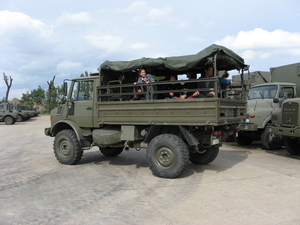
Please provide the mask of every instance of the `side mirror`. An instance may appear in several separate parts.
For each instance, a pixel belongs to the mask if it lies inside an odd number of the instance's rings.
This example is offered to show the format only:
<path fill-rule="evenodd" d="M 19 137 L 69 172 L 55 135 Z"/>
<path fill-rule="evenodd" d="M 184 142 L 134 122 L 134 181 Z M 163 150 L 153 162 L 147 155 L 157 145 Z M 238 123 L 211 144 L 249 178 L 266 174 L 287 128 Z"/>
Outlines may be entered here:
<path fill-rule="evenodd" d="M 279 99 L 278 98 L 274 98 L 273 101 L 273 103 L 279 103 Z"/>
<path fill-rule="evenodd" d="M 63 85 L 63 95 L 66 96 L 67 96 L 68 86 L 67 82 L 64 82 Z"/>

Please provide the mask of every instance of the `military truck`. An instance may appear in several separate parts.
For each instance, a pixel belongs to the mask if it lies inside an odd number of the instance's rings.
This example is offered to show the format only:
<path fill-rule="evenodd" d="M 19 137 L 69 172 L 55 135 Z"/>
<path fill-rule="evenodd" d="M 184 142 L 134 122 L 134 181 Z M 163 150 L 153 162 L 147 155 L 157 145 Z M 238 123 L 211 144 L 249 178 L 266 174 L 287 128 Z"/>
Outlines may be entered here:
<path fill-rule="evenodd" d="M 168 178 L 174 178 L 183 172 L 189 160 L 196 164 L 207 164 L 213 161 L 217 156 L 223 139 L 234 132 L 237 125 L 245 119 L 246 113 L 246 96 L 241 93 L 238 99 L 223 98 L 226 94 L 208 98 L 165 99 L 163 96 L 171 91 L 178 95 L 186 92 L 205 91 L 219 91 L 217 71 L 222 70 L 239 70 L 243 74 L 248 68 L 243 59 L 231 50 L 219 45 L 211 45 L 197 54 L 162 58 L 143 58 L 130 61 L 105 61 L 99 68 L 99 73 L 94 73 L 89 76 L 72 79 L 69 87 L 68 82 L 64 82 L 64 86 L 66 98 L 66 103 L 52 110 L 50 114 L 51 127 L 45 129 L 45 135 L 54 137 L 54 153 L 58 161 L 63 164 L 77 164 L 81 158 L 84 150 L 88 150 L 95 146 L 99 148 L 102 154 L 109 157 L 118 156 L 123 150 L 136 149 L 146 149 L 146 159 L 153 174 L 159 177 Z M 138 69 L 145 69 L 156 78 L 157 82 L 141 84 L 147 87 L 140 95 L 147 96 L 146 100 L 133 100 L 134 90 L 139 84 L 135 84 Z M 189 72 L 202 73 L 206 65 L 211 65 L 215 68 L 213 77 L 209 78 L 171 81 L 167 78 L 171 75 L 175 76 Z M 213 82 L 213 88 L 197 88 L 186 90 L 184 85 L 190 83 L 208 82 Z M 181 88 L 170 90 L 165 89 L 166 85 L 181 84 Z"/>
<path fill-rule="evenodd" d="M 21 108 L 24 108 L 19 104 L 14 104 L 10 106 L 12 107 L 12 109 L 16 111 L 17 113 L 18 111 L 18 115 L 16 121 L 19 122 L 24 121 L 30 119 L 30 115 L 29 115 L 28 111 L 27 111 Z"/>
<path fill-rule="evenodd" d="M 255 71 L 244 75 L 244 81 L 245 85 L 248 85 L 249 87 L 250 88 L 255 85 L 267 83 L 271 82 L 271 76 L 269 71 Z M 232 75 L 232 81 L 233 85 L 240 85 L 241 81 L 241 75 Z"/>
<path fill-rule="evenodd" d="M 18 114 L 11 106 L 12 105 L 7 102 L 0 102 L 0 122 L 4 122 L 6 125 L 10 125 L 15 124 Z"/>
<path fill-rule="evenodd" d="M 246 121 L 240 124 L 234 137 L 236 142 L 241 145 L 249 145 L 254 141 L 260 141 L 265 149 L 273 150 L 282 148 L 283 144 L 282 136 L 270 133 L 266 128 L 272 121 L 271 113 L 280 108 L 283 101 L 286 99 L 299 97 L 300 91 L 300 63 L 287 65 L 278 67 L 270 68 L 271 82 L 257 85 L 251 87 L 248 95 L 247 106 L 247 117 Z M 277 101 L 273 101 L 273 99 L 277 99 Z"/>
<path fill-rule="evenodd" d="M 300 154 L 300 98 L 296 98 L 292 99 L 288 99 L 282 102 L 281 108 L 277 110 L 272 113 L 272 124 L 268 127 L 268 131 L 273 134 L 283 137 L 285 147 L 289 153 L 293 155 Z M 278 99 L 274 99 L 275 102 L 279 101 Z"/>

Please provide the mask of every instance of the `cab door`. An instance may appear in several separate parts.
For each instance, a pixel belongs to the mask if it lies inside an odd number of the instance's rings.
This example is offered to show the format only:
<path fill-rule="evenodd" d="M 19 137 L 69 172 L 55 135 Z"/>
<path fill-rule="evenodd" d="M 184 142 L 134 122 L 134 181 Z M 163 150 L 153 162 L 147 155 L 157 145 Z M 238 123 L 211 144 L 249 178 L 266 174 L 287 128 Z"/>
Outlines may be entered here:
<path fill-rule="evenodd" d="M 67 115 L 69 119 L 74 121 L 79 127 L 93 127 L 93 121 L 94 103 L 93 96 L 94 84 L 94 80 L 78 80 L 73 83 L 72 88 L 70 99 L 72 101 L 68 101 L 68 110 Z"/>

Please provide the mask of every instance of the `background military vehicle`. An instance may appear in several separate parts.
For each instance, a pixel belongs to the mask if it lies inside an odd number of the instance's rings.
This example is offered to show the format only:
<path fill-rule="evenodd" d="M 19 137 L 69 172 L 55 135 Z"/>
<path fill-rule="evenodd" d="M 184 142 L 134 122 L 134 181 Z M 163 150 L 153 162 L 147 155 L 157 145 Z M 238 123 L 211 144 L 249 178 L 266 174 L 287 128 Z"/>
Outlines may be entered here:
<path fill-rule="evenodd" d="M 196 164 L 207 164 L 213 161 L 217 156 L 223 139 L 234 132 L 237 125 L 245 119 L 246 115 L 245 96 L 244 92 L 240 92 L 236 98 L 228 98 L 225 89 L 218 96 L 207 98 L 166 99 L 161 96 L 171 91 L 177 94 L 186 92 L 185 84 L 194 83 L 196 88 L 189 89 L 188 92 L 203 91 L 214 91 L 218 93 L 219 88 L 217 71 L 224 70 L 239 70 L 243 73 L 248 67 L 242 58 L 227 48 L 217 45 L 212 45 L 197 54 L 193 55 L 159 58 L 145 58 L 129 61 L 104 62 L 99 69 L 99 73 L 92 74 L 88 77 L 81 77 L 72 80 L 67 94 L 67 82 L 64 83 L 67 98 L 66 103 L 52 110 L 50 116 L 51 127 L 45 129 L 45 135 L 54 137 L 54 153 L 59 162 L 65 164 L 76 164 L 81 158 L 84 150 L 97 146 L 105 156 L 118 156 L 124 149 L 135 148 L 146 148 L 146 158 L 152 173 L 158 177 L 173 178 L 179 175 L 185 168 L 189 160 Z M 131 101 L 135 92 L 132 90 L 138 86 L 133 84 L 136 80 L 138 69 L 145 69 L 159 81 L 146 84 L 147 90 L 138 94 L 147 96 L 146 100 Z M 188 72 L 203 73 L 205 65 L 211 65 L 215 68 L 213 77 L 208 78 L 169 81 L 168 76 L 183 74 Z M 197 84 L 210 81 L 214 84 L 212 88 L 197 88 Z M 171 90 L 166 90 L 164 85 L 181 84 L 182 88 Z"/>
<path fill-rule="evenodd" d="M 250 88 L 255 85 L 267 83 L 271 82 L 271 76 L 269 71 L 255 71 L 244 75 L 244 83 Z M 241 82 L 241 75 L 233 75 L 232 77 L 232 81 L 233 85 L 239 85 Z"/>
<path fill-rule="evenodd" d="M 272 134 L 282 136 L 284 141 L 284 145 L 288 152 L 293 155 L 296 154 L 300 154 L 300 98 L 296 98 L 292 99 L 288 99 L 283 102 L 281 108 L 277 110 L 272 113 L 272 124 L 268 127 L 268 131 Z M 274 99 L 275 103 L 279 99 Z"/>
<path fill-rule="evenodd" d="M 18 113 L 18 115 L 16 121 L 19 122 L 27 120 L 31 118 L 31 117 L 28 112 L 28 111 L 23 109 L 25 108 L 23 107 L 19 104 L 12 104 L 11 106 L 13 110 L 17 111 Z"/>
<path fill-rule="evenodd" d="M 236 142 L 241 145 L 249 145 L 256 140 L 261 140 L 263 146 L 267 149 L 280 149 L 283 144 L 282 137 L 268 132 L 267 126 L 271 124 L 272 118 L 271 113 L 281 107 L 282 101 L 286 99 L 299 97 L 300 91 L 300 63 L 296 63 L 278 67 L 270 68 L 270 74 L 271 82 L 252 86 L 249 90 L 247 104 L 247 118 L 245 122 L 240 124 L 237 130 L 238 131 L 234 137 Z M 273 99 L 278 99 L 278 101 L 273 101 Z"/>
<path fill-rule="evenodd" d="M 13 110 L 12 105 L 7 102 L 0 102 L 0 122 L 5 122 L 6 125 L 10 125 L 15 124 L 18 115 L 17 111 Z"/>

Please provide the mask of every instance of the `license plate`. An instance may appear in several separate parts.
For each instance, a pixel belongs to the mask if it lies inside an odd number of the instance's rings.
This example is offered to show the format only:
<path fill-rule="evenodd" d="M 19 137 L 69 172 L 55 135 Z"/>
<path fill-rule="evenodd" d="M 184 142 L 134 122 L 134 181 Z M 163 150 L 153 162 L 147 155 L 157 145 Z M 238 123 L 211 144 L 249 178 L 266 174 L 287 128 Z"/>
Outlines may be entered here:
<path fill-rule="evenodd" d="M 213 139 L 212 141 L 212 145 L 216 145 L 220 143 L 219 139 Z"/>

